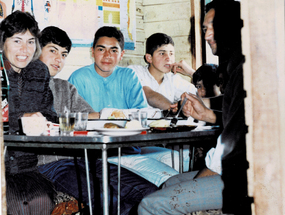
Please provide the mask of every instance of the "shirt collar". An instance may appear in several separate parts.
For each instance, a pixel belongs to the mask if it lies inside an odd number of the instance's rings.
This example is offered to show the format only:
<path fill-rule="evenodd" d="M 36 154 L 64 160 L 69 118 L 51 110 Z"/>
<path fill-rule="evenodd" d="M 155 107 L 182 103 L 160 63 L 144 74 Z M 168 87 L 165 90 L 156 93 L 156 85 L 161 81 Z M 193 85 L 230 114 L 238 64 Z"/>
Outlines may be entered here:
<path fill-rule="evenodd" d="M 173 74 L 170 72 L 165 74 L 164 75 L 162 82 L 163 84 L 166 80 L 167 81 L 171 78 L 169 77 Z M 148 73 L 148 74 L 151 78 L 157 82 L 154 77 L 153 77 L 149 71 L 148 66 L 146 66 Z"/>

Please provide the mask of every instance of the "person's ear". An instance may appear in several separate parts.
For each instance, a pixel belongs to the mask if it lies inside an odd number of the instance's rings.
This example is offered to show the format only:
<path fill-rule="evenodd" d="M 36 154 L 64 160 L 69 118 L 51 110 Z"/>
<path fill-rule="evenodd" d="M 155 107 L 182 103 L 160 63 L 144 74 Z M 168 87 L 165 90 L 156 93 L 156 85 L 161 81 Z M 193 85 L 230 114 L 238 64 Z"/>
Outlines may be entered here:
<path fill-rule="evenodd" d="M 121 51 L 120 61 L 121 61 L 125 52 L 125 50 Z"/>
<path fill-rule="evenodd" d="M 95 60 L 94 52 L 94 48 L 92 46 L 90 52 L 91 50 L 91 55 Z"/>
<path fill-rule="evenodd" d="M 151 64 L 152 62 L 152 56 L 149 54 L 145 54 L 145 58 L 147 62 Z"/>

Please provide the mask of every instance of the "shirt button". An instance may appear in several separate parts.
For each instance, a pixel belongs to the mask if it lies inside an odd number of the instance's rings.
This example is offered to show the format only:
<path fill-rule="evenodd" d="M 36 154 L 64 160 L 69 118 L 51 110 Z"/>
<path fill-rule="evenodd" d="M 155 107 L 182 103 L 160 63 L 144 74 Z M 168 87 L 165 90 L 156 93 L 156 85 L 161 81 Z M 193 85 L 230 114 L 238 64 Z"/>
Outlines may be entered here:
<path fill-rule="evenodd" d="M 10 160 L 14 160 L 14 156 L 13 158 L 11 155 Z"/>

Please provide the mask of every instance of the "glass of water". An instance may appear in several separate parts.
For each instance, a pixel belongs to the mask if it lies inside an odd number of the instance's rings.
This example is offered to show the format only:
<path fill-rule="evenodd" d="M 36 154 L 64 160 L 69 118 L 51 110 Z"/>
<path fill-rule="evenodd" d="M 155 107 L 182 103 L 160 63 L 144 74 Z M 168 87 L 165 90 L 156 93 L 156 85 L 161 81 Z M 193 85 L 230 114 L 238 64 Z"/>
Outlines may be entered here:
<path fill-rule="evenodd" d="M 140 122 L 142 127 L 144 128 L 147 127 L 147 112 L 145 111 L 140 111 L 136 112 L 132 112 L 132 113 L 130 117 L 131 120 L 136 120 Z"/>
<path fill-rule="evenodd" d="M 74 130 L 75 124 L 75 113 L 60 113 L 59 115 L 59 119 L 60 131 L 61 135 L 65 136 L 69 136 Z"/>
<path fill-rule="evenodd" d="M 148 116 L 146 111 L 140 111 L 140 118 L 142 127 L 145 128 L 147 127 L 147 118 Z"/>
<path fill-rule="evenodd" d="M 87 129 L 88 117 L 88 113 L 80 112 L 78 113 L 76 113 L 75 122 L 75 126 L 74 130 L 77 131 L 86 131 Z"/>

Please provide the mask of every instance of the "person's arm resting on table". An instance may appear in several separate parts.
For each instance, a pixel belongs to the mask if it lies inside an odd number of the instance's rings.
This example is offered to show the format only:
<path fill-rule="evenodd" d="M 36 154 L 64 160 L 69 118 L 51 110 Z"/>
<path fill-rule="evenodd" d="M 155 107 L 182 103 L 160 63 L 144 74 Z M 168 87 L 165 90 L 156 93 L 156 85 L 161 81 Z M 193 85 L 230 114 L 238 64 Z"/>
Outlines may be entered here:
<path fill-rule="evenodd" d="M 153 107 L 158 108 L 162 110 L 174 109 L 173 112 L 177 112 L 174 110 L 177 109 L 177 102 L 176 104 L 172 104 L 168 99 L 161 94 L 156 92 L 149 87 L 148 86 L 144 86 L 143 89 L 147 99 L 149 105 Z"/>

